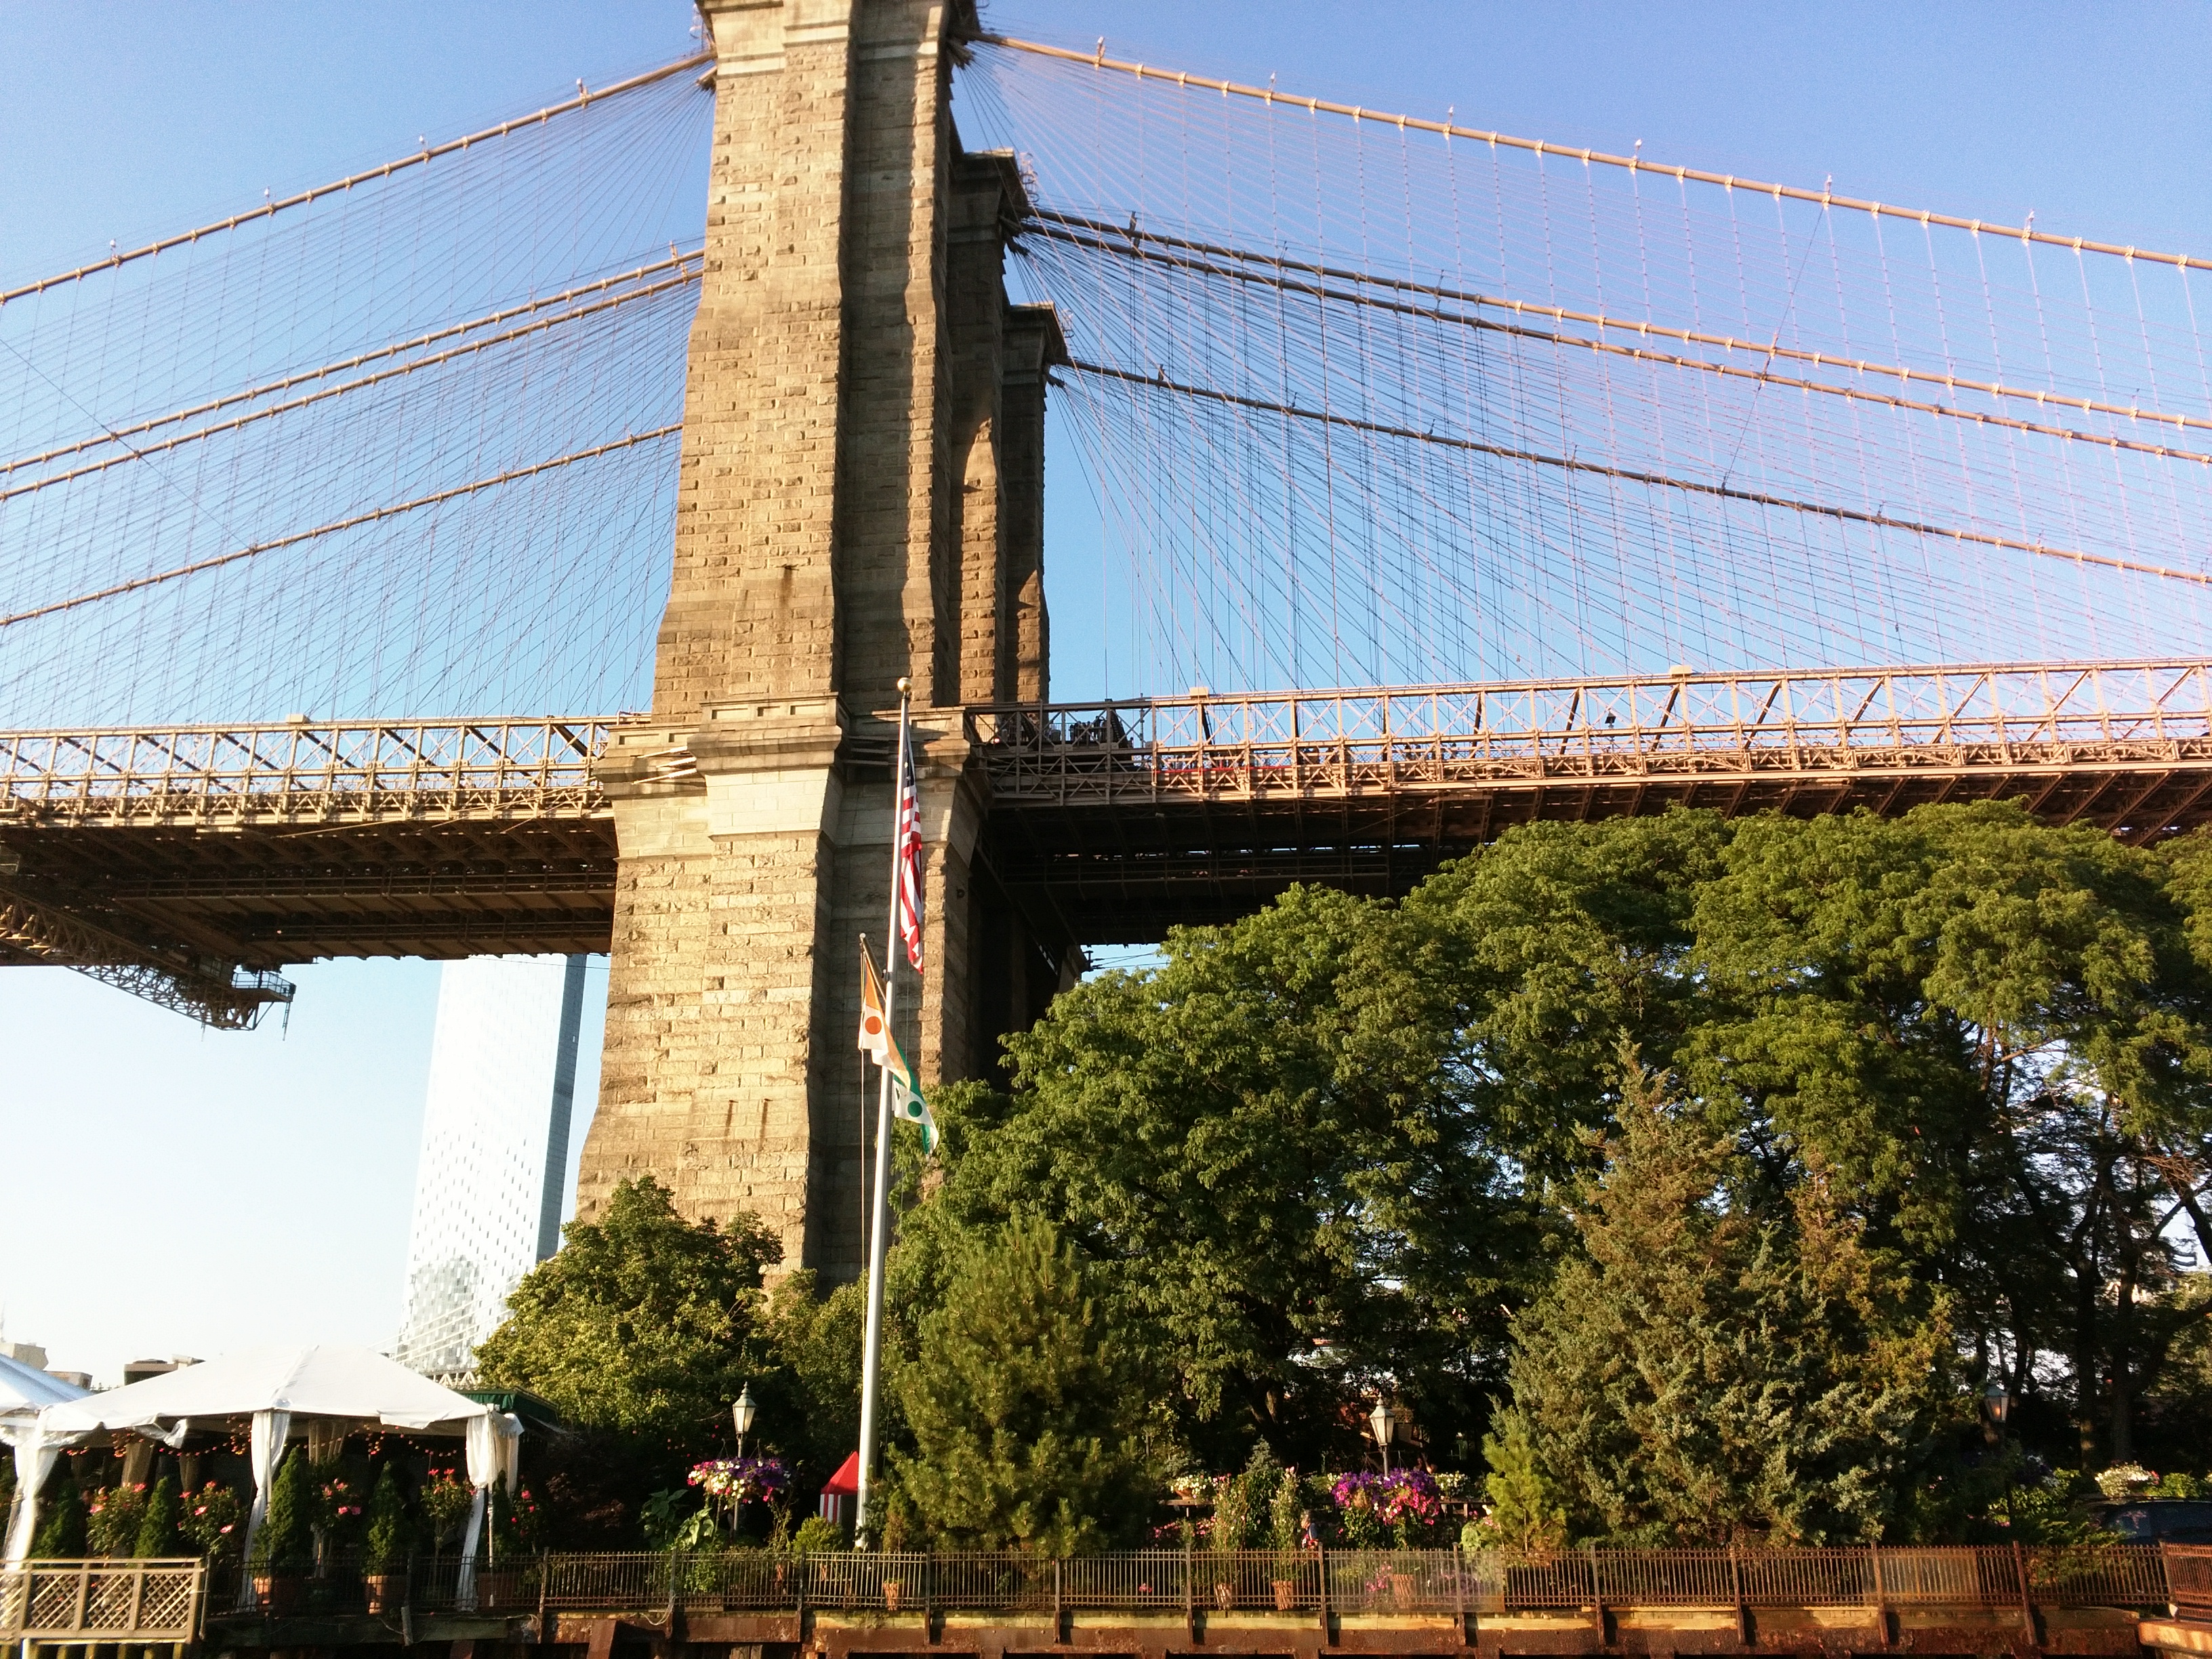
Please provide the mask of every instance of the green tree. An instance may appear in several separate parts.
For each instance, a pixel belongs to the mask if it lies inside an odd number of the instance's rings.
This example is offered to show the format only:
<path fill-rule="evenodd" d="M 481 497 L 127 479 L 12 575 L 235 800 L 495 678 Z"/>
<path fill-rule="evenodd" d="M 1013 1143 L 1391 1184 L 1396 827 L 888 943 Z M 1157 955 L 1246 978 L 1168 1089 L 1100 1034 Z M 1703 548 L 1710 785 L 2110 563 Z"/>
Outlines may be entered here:
<path fill-rule="evenodd" d="M 562 1250 L 528 1273 L 509 1298 L 509 1316 L 477 1352 L 477 1371 L 487 1387 L 526 1389 L 550 1401 L 575 1431 L 548 1448 L 541 1492 L 551 1534 L 568 1546 L 633 1546 L 641 1505 L 653 1491 L 681 1487 L 692 1462 L 732 1449 L 729 1405 L 769 1357 L 757 1334 L 763 1314 L 763 1268 L 779 1256 L 780 1244 L 754 1216 L 690 1222 L 677 1212 L 670 1191 L 650 1177 L 618 1183 L 599 1219 L 568 1225 Z M 757 1449 L 773 1448 L 779 1419 L 765 1418 Z M 782 1417 L 787 1430 L 801 1419 Z"/>
<path fill-rule="evenodd" d="M 296 1449 L 283 1459 L 274 1480 L 263 1523 L 254 1540 L 249 1565 L 257 1571 L 280 1574 L 301 1572 L 313 1562 L 313 1538 L 309 1516 L 313 1499 L 307 1455 L 304 1449 Z"/>
<path fill-rule="evenodd" d="M 72 1468 L 66 1468 L 61 1478 L 49 1486 L 40 1500 L 41 1515 L 30 1551 L 33 1557 L 46 1559 L 65 1559 L 82 1556 L 86 1542 L 86 1507 Z"/>
<path fill-rule="evenodd" d="M 1141 1439 L 1144 1376 L 1135 1352 L 1115 1328 L 1082 1256 L 1048 1221 L 1018 1218 L 994 1239 L 973 1241 L 963 1250 L 945 1304 L 921 1321 L 915 1354 L 899 1369 L 896 1382 L 914 1450 L 890 1457 L 893 1480 L 936 1544 L 961 1548 L 1022 1548 L 1066 1555 L 1127 1541 L 1148 1516 L 1156 1474 L 1148 1467 Z"/>
<path fill-rule="evenodd" d="M 1889 1528 L 1932 1454 L 1947 1396 L 1940 1364 L 1948 1340 L 1942 1301 L 1923 1296 L 1838 1213 L 1822 1180 L 1800 1186 L 1789 1222 L 1746 1213 L 1742 1161 L 1626 1051 L 1619 1133 L 1604 1144 L 1604 1172 L 1584 1186 L 1574 1218 L 1579 1249 L 1516 1324 L 1511 1406 L 1503 1425 L 1514 1447 L 1496 1491 L 1516 1530 L 1540 1531 L 1544 1513 L 1563 1510 L 1573 1533 L 1624 1543 L 1712 1543 L 1755 1538 L 1796 1545 L 1876 1540 Z"/>
<path fill-rule="evenodd" d="M 486 1387 L 525 1389 L 548 1401 L 568 1420 L 585 1428 L 616 1430 L 688 1443 L 728 1408 L 745 1378 L 744 1342 L 759 1310 L 763 1267 L 780 1257 L 780 1245 L 758 1218 L 743 1213 L 726 1224 L 687 1221 L 676 1210 L 669 1189 L 647 1176 L 618 1183 L 599 1220 L 570 1224 L 562 1249 L 526 1275 L 509 1298 L 509 1317 L 477 1351 L 477 1370 Z"/>
<path fill-rule="evenodd" d="M 1956 1287 L 1963 1334 L 1984 1369 L 2027 1396 L 2031 1431 L 2043 1385 L 2039 1352 L 2068 1359 L 2079 1451 L 2131 1456 L 2135 1407 L 2193 1318 L 2169 1291 L 2182 1266 L 2165 1221 L 2190 1211 L 2212 1169 L 2212 988 L 2197 907 L 2212 890 L 2212 862 L 2200 837 L 2154 856 L 2093 829 L 2040 826 L 2014 806 L 1990 805 L 1918 809 L 1903 817 L 1750 818 L 1732 829 L 1720 877 L 1700 886 L 1693 915 L 1702 1014 L 1673 1059 L 1716 1126 L 1736 1135 L 1778 1205 L 1815 1163 L 1830 1171 L 1877 1238 L 1907 1253 L 1920 1277 Z M 2070 1462 L 2075 1445 L 2047 1447 Z"/>
<path fill-rule="evenodd" d="M 411 1532 L 405 1497 L 395 1466 L 386 1462 L 378 1476 L 368 1504 L 366 1550 L 369 1561 L 380 1566 L 406 1559 Z"/>
<path fill-rule="evenodd" d="M 900 1299 L 933 1306 L 947 1295 L 963 1238 L 988 1236 L 1022 1208 L 1037 1206 L 1095 1265 L 1099 1293 L 1164 1379 L 1162 1425 L 1206 1468 L 1236 1468 L 1262 1437 L 1302 1463 L 1358 1455 L 1344 1411 L 1382 1373 L 1439 1430 L 1480 1418 L 1503 1356 L 1504 1278 L 1534 1263 L 1533 1217 L 1477 1120 L 1437 1077 L 1437 1051 L 1452 1032 L 1406 1019 L 1392 1041 L 1367 1041 L 1352 992 L 1394 959 L 1393 911 L 1342 894 L 1302 888 L 1232 927 L 1173 932 L 1158 970 L 1105 975 L 1061 994 L 1035 1029 L 1011 1039 L 1012 1095 L 948 1089 L 940 1109 L 947 1165 L 940 1188 L 905 1220 L 892 1282 Z"/>
<path fill-rule="evenodd" d="M 857 1285 L 818 1296 L 811 1270 L 791 1272 L 770 1292 L 762 1289 L 765 1269 L 781 1253 L 777 1240 L 757 1218 L 743 1213 L 721 1223 L 684 1219 L 667 1189 L 648 1177 L 618 1185 L 599 1219 L 569 1225 L 562 1250 L 529 1274 L 509 1299 L 509 1317 L 477 1352 L 478 1371 L 489 1386 L 526 1389 L 552 1403 L 574 1431 L 549 1446 L 537 1492 L 549 1534 L 567 1545 L 630 1544 L 651 1494 L 673 1492 L 687 1514 L 663 1520 L 679 1527 L 690 1512 L 684 1474 L 695 1461 L 735 1452 L 730 1404 L 750 1385 L 758 1412 L 745 1449 L 784 1457 L 801 1487 L 826 1478 L 857 1444 L 860 1364 L 866 1303 Z"/>
<path fill-rule="evenodd" d="M 140 1558 L 172 1556 L 179 1553 L 179 1529 L 181 1501 L 176 1477 L 164 1474 L 154 1486 L 135 1536 L 132 1553 Z"/>

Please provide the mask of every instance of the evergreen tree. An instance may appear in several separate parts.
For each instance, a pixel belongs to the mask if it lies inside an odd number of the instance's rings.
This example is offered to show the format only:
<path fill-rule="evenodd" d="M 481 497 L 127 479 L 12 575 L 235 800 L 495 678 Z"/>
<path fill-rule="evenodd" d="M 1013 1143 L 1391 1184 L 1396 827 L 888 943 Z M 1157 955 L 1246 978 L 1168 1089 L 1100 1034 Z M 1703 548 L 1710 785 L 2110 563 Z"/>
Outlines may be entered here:
<path fill-rule="evenodd" d="M 913 1455 L 891 1455 L 892 1478 L 934 1544 L 957 1548 L 1025 1548 L 1048 1553 L 1078 1553 L 1125 1541 L 1149 1515 L 1153 1482 L 1139 1440 L 1145 1387 L 1135 1352 L 1106 1316 L 1087 1264 L 1048 1222 L 1018 1218 L 994 1238 L 973 1240 L 963 1253 L 944 1305 L 921 1321 L 915 1356 L 900 1368 L 896 1385 L 914 1444 Z"/>
<path fill-rule="evenodd" d="M 254 1541 L 251 1564 L 257 1571 L 286 1574 L 303 1571 L 312 1561 L 311 1494 L 306 1451 L 297 1449 L 283 1460 L 275 1480 L 263 1524 Z"/>
<path fill-rule="evenodd" d="M 1604 1172 L 1584 1186 L 1573 1218 L 1581 1252 L 1563 1264 L 1548 1291 L 1516 1322 L 1511 1401 L 1492 1442 L 1493 1488 L 1503 1524 L 1536 1540 L 1561 1511 L 1574 1534 L 1626 1543 L 1692 1544 L 1757 1539 L 1792 1545 L 1879 1540 L 1891 1528 L 1928 1457 L 1946 1396 L 1940 1365 L 1948 1339 L 1941 1302 L 1915 1297 L 1907 1280 L 1867 1246 L 1817 1177 L 1800 1187 L 1787 1224 L 1744 1213 L 1737 1201 L 1747 1176 L 1737 1158 L 1625 1049 L 1618 1134 L 1604 1143 Z"/>
<path fill-rule="evenodd" d="M 175 1476 L 164 1475 L 155 1483 L 149 1496 L 136 1535 L 133 1554 L 140 1558 L 172 1556 L 179 1553 L 179 1490 Z"/>
<path fill-rule="evenodd" d="M 42 1515 L 31 1547 L 31 1556 L 42 1559 L 65 1559 L 82 1556 L 86 1541 L 86 1509 L 72 1468 L 66 1468 L 61 1479 L 49 1486 L 41 1500 Z"/>
<path fill-rule="evenodd" d="M 381 1565 L 404 1561 L 407 1554 L 410 1528 L 405 1498 L 394 1465 L 386 1462 L 374 1485 L 368 1508 L 366 1551 L 370 1562 Z"/>

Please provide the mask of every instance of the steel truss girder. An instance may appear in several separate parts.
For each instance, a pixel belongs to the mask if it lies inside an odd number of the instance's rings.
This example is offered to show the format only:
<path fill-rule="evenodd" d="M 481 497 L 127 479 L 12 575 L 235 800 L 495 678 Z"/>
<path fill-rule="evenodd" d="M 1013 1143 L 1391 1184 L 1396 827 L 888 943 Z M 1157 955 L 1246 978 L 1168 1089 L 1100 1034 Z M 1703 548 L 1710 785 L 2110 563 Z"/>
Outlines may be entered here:
<path fill-rule="evenodd" d="M 295 987 L 279 975 L 177 959 L 180 953 L 151 948 L 91 923 L 70 911 L 33 897 L 11 884 L 0 882 L 0 943 L 35 958 L 65 966 L 157 1005 L 187 1014 L 215 1029 L 253 1030 L 270 1006 L 291 1002 Z"/>

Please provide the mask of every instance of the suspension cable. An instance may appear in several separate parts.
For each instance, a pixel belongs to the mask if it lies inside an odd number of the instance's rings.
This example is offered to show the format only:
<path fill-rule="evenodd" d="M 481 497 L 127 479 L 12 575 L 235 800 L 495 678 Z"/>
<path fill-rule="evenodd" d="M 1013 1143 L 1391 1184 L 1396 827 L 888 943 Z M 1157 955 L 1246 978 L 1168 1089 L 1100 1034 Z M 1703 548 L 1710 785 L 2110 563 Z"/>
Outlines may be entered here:
<path fill-rule="evenodd" d="M 128 425 L 104 428 L 97 434 L 0 464 L 0 477 L 26 467 L 54 460 L 261 397 L 280 393 L 292 387 L 513 319 L 672 270 L 683 271 L 690 263 L 703 260 L 703 249 L 693 249 L 615 275 L 450 325 L 309 369 L 293 372 L 276 380 L 242 388 L 203 402 Z"/>
<path fill-rule="evenodd" d="M 1176 394 L 1430 445 L 1712 497 L 1783 508 L 1805 514 L 1886 528 L 2211 586 L 2212 574 L 2190 572 L 2094 553 L 1712 483 L 1437 434 L 1310 409 L 1073 359 L 1066 366 L 1080 372 Z"/>
<path fill-rule="evenodd" d="M 0 292 L 0 306 L 223 232 L 405 170 L 525 128 L 545 124 L 554 118 L 653 83 L 714 60 L 715 53 L 710 49 L 593 91 L 580 88 L 577 97 L 393 160 L 378 167 L 262 204 L 258 207 L 47 277 Z"/>
<path fill-rule="evenodd" d="M 1121 60 L 994 33 L 975 36 L 978 42 L 1149 79 L 1294 108 L 1412 130 L 1638 173 L 1647 173 L 1787 199 L 1996 236 L 2188 269 L 2212 270 L 2212 259 L 2107 243 L 1951 216 L 1774 183 L 1648 161 L 1637 155 L 1626 156 L 1316 99 Z"/>
<path fill-rule="evenodd" d="M 153 574 L 0 618 L 1 629 L 180 579 L 205 571 L 487 489 L 499 485 L 599 457 L 681 432 L 680 422 L 596 447 L 474 481 L 400 503 L 394 504 L 159 573 Z"/>
<path fill-rule="evenodd" d="M 1212 244 L 1040 210 L 1033 234 L 1133 258 L 1166 260 L 1141 246 L 1154 243 L 1246 263 L 1253 266 L 1274 268 L 1493 309 L 1713 347 L 1745 354 L 1962 391 L 2196 430 L 2212 431 L 2212 419 L 2096 400 L 1792 347 L 1526 301 L 1303 261 L 1220 244 Z M 1249 276 L 1225 270 L 1221 273 L 1261 283 L 1273 280 L 1259 271 Z M 1095 242 L 1070 234 L 1066 226 L 1096 234 Z M 1444 313 L 1412 312 L 1485 326 Z M 1572 344 L 1595 345 L 1569 336 L 1548 337 Z M 1684 363 L 1705 368 L 1698 360 L 1682 359 Z M 1357 304 L 1374 302 L 1341 295 Z"/>
<path fill-rule="evenodd" d="M 629 289 L 574 309 L 538 319 L 517 327 L 465 342 L 433 355 L 410 361 L 142 446 L 125 446 L 125 453 L 109 456 L 1 490 L 0 503 L 228 432 L 353 392 L 398 379 L 643 299 L 650 298 L 699 281 L 702 265 L 684 266 L 658 283 Z"/>

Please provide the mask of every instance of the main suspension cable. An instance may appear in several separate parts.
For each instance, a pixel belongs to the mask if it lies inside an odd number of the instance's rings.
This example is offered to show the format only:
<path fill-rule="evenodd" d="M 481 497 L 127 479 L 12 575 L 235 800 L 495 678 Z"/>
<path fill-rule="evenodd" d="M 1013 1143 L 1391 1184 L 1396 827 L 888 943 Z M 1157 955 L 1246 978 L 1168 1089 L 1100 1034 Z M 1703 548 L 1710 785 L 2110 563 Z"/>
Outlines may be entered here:
<path fill-rule="evenodd" d="M 384 163 L 379 167 L 266 203 L 258 207 L 55 275 L 0 292 L 0 305 L 74 282 L 219 234 L 394 174 L 522 129 L 544 125 L 559 116 L 661 81 L 715 60 L 712 50 L 684 58 L 594 91 L 581 88 L 575 98 Z"/>
<path fill-rule="evenodd" d="M 1417 131 L 1639 173 L 1645 173 L 1765 196 L 1944 228 L 2187 269 L 2212 270 L 2212 259 L 2113 244 L 1917 210 L 1767 181 L 1650 161 L 1634 155 L 1626 156 L 1308 97 L 1125 61 L 994 33 L 978 35 L 979 42 L 1163 82 L 1277 105 L 1394 127 L 1399 131 Z"/>

